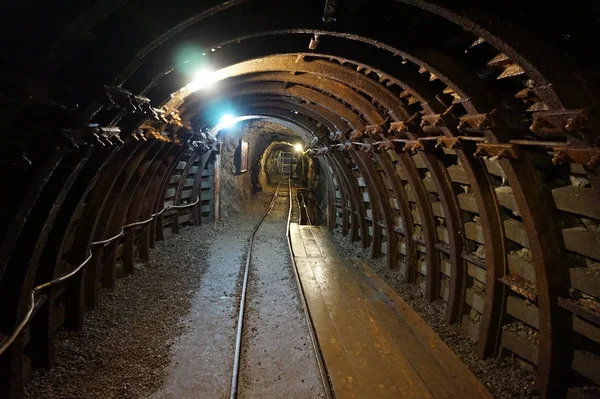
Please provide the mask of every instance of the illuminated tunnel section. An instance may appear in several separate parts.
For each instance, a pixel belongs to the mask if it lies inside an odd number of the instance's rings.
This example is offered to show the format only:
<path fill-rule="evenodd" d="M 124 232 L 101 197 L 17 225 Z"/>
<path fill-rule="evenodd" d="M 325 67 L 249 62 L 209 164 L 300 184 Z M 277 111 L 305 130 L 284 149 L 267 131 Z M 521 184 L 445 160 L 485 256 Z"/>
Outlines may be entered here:
<path fill-rule="evenodd" d="M 496 4 L 410 0 L 371 3 L 359 0 L 278 2 L 246 0 L 149 4 L 133 1 L 12 4 L 5 12 L 0 98 L 3 119 L 1 176 L 5 187 L 0 250 L 0 392 L 2 397 L 20 398 L 29 371 L 54 365 L 57 329 L 82 329 L 84 311 L 97 306 L 99 286 L 113 288 L 119 273 L 132 273 L 135 260 L 149 260 L 156 240 L 164 240 L 166 230 L 178 234 L 183 226 L 211 223 L 221 217 L 220 166 L 238 147 L 224 148 L 223 132 L 233 125 L 256 126 L 265 133 L 252 139 L 248 182 L 256 192 L 267 181 L 260 171 L 286 143 L 301 143 L 302 181 L 318 181 L 315 205 L 329 230 L 339 229 L 375 257 L 385 257 L 388 268 L 401 270 L 405 282 L 419 286 L 428 301 L 442 301 L 447 323 L 462 326 L 483 359 L 513 355 L 536 372 L 536 389 L 542 398 L 563 397 L 575 387 L 600 385 L 600 229 L 600 166 L 597 65 L 599 44 L 590 39 L 598 27 L 598 6 L 589 1 L 566 13 L 561 6 L 508 1 Z M 32 307 L 32 289 L 82 265 L 68 283 L 39 289 Z M 8 343 L 14 330 L 24 330 Z"/>

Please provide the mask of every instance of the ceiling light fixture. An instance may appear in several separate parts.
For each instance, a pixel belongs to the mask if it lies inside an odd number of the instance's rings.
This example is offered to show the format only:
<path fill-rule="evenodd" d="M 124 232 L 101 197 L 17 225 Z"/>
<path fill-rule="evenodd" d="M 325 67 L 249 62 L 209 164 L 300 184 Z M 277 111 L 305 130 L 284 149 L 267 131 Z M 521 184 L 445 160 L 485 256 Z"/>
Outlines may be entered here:
<path fill-rule="evenodd" d="M 214 72 L 207 68 L 203 68 L 196 73 L 193 81 L 186 86 L 186 89 L 189 91 L 194 92 L 204 88 L 210 87 L 216 81 Z"/>
<path fill-rule="evenodd" d="M 234 125 L 237 121 L 235 117 L 233 115 L 229 114 L 224 114 L 221 118 L 219 125 L 222 128 L 228 128 Z"/>

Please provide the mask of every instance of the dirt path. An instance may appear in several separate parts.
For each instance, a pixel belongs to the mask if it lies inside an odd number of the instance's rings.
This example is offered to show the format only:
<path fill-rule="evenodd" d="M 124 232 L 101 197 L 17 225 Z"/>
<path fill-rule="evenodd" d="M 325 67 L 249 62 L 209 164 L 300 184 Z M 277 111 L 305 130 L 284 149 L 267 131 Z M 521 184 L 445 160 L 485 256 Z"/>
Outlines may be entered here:
<path fill-rule="evenodd" d="M 136 274 L 118 280 L 115 290 L 102 293 L 99 307 L 87 313 L 83 332 L 61 332 L 57 349 L 57 365 L 49 371 L 37 370 L 28 388 L 27 397 L 39 399 L 54 398 L 154 398 L 225 398 L 229 395 L 240 284 L 250 234 L 271 200 L 271 194 L 265 192 L 255 197 L 244 213 L 218 224 L 182 229 L 181 234 L 169 237 L 152 251 L 150 263 L 136 265 Z M 293 277 L 285 237 L 287 198 L 281 197 L 272 214 L 258 232 L 252 271 L 248 306 L 250 313 L 246 322 L 246 353 L 242 357 L 242 398 L 283 397 L 313 398 L 320 394 L 319 379 Z"/>
<path fill-rule="evenodd" d="M 177 339 L 171 350 L 172 359 L 167 369 L 167 375 L 163 388 L 150 397 L 155 398 L 217 398 L 224 397 L 224 393 L 228 392 L 235 332 L 236 313 L 238 304 L 237 283 L 242 259 L 247 246 L 247 238 L 250 233 L 247 225 L 242 228 L 222 232 L 208 243 L 209 249 L 208 267 L 199 288 L 193 296 L 189 313 L 185 319 L 185 333 Z"/>
<path fill-rule="evenodd" d="M 288 201 L 285 188 L 284 193 L 278 197 L 270 215 L 266 217 L 256 234 L 251 265 L 250 278 L 240 374 L 239 398 L 313 398 L 324 397 L 316 362 L 310 341 L 305 319 L 298 297 L 298 291 L 294 277 L 285 236 L 288 206 Z"/>
<path fill-rule="evenodd" d="M 208 248 L 206 243 L 215 239 L 212 225 L 182 229 L 181 234 L 156 243 L 156 248 L 151 251 L 151 262 L 136 264 L 135 274 L 118 280 L 113 291 L 102 290 L 99 305 L 96 309 L 86 312 L 83 330 L 79 332 L 61 331 L 58 336 L 56 365 L 50 370 L 36 370 L 27 388 L 26 397 L 33 399 L 96 399 L 116 399 L 144 397 L 160 388 L 169 360 L 169 349 L 174 339 L 182 333 L 183 325 L 181 321 L 190 308 L 191 293 L 205 280 L 206 261 Z"/>

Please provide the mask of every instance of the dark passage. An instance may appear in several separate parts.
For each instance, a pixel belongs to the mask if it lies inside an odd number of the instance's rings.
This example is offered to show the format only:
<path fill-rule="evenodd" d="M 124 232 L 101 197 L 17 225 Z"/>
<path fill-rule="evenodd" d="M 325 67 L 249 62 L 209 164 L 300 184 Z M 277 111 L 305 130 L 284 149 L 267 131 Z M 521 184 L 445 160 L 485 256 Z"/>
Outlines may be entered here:
<path fill-rule="evenodd" d="M 3 4 L 0 20 L 0 181 L 4 190 L 0 218 L 0 398 L 214 398 L 304 397 L 341 398 L 401 397 L 600 398 L 600 87 L 599 4 L 585 0 L 566 6 L 537 0 L 492 2 L 416 0 L 187 1 L 151 2 L 141 0 L 44 2 L 35 0 Z"/>

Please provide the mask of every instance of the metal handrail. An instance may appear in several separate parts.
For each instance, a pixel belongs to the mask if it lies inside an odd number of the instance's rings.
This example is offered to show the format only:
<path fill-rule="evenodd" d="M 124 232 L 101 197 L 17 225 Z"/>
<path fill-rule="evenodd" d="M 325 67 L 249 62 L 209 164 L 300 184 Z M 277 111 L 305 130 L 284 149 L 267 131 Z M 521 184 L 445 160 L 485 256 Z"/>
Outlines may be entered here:
<path fill-rule="evenodd" d="M 68 273 L 50 281 L 39 285 L 32 289 L 30 299 L 30 305 L 23 319 L 17 326 L 13 333 L 0 345 L 0 355 L 6 351 L 30 321 L 33 315 L 36 304 L 36 295 L 42 290 L 60 283 L 70 278 L 76 274 L 90 261 L 93 256 L 91 249 L 85 260 L 74 269 Z M 150 218 L 145 220 L 128 224 L 123 226 L 118 234 L 107 239 L 92 242 L 90 246 L 105 245 L 125 235 L 125 231 L 130 228 L 147 224 L 152 221 L 155 217 L 160 215 L 166 211 L 172 209 L 182 209 L 194 206 L 201 200 L 197 197 L 196 201 L 192 203 L 183 205 L 170 205 L 164 208 L 159 212 L 152 214 Z"/>
<path fill-rule="evenodd" d="M 92 242 L 92 245 L 98 245 L 103 244 L 105 245 L 123 236 L 126 230 L 130 228 L 139 226 L 144 225 L 152 221 L 155 217 L 160 215 L 168 210 L 175 209 L 182 209 L 186 208 L 191 207 L 199 203 L 200 199 L 197 197 L 196 201 L 192 203 L 183 205 L 170 205 L 164 208 L 160 211 L 156 213 L 152 214 L 150 218 L 143 221 L 135 222 L 128 224 L 123 226 L 118 234 L 110 238 L 103 240 Z"/>

